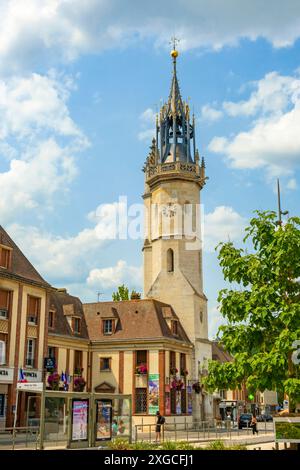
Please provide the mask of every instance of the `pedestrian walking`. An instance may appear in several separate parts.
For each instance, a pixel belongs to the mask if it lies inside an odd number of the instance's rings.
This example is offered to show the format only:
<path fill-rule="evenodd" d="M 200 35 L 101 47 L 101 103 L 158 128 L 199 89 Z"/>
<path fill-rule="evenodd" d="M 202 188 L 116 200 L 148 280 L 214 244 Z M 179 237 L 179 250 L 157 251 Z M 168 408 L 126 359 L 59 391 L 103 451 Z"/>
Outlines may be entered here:
<path fill-rule="evenodd" d="M 161 441 L 161 426 L 164 425 L 165 421 L 165 418 L 161 415 L 159 411 L 157 411 L 156 416 L 157 416 L 156 429 L 156 438 L 155 442 L 157 443 Z"/>
<path fill-rule="evenodd" d="M 257 425 L 257 420 L 255 415 L 252 416 L 250 427 L 251 426 L 252 428 L 252 432 L 254 436 L 255 433 L 258 434 Z"/>

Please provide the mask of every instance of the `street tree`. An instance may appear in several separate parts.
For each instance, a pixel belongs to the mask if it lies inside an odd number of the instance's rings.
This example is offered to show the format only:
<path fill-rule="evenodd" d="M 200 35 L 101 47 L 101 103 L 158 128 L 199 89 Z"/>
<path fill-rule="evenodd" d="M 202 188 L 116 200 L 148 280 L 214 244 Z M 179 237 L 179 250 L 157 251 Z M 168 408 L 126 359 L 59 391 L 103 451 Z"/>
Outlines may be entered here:
<path fill-rule="evenodd" d="M 236 248 L 231 242 L 221 243 L 218 247 L 218 257 L 225 280 L 232 284 L 219 292 L 220 312 L 227 322 L 219 328 L 217 336 L 222 345 L 234 358 L 233 362 L 223 363 L 211 361 L 209 367 L 209 373 L 205 383 L 207 388 L 212 391 L 216 389 L 236 389 L 245 384 L 250 393 L 267 390 L 275 390 L 286 393 L 289 397 L 291 405 L 300 402 L 300 370 L 299 366 L 300 344 L 300 218 L 291 216 L 285 224 L 278 222 L 276 213 L 256 211 L 256 216 L 250 221 L 250 225 L 246 230 L 243 248 Z"/>

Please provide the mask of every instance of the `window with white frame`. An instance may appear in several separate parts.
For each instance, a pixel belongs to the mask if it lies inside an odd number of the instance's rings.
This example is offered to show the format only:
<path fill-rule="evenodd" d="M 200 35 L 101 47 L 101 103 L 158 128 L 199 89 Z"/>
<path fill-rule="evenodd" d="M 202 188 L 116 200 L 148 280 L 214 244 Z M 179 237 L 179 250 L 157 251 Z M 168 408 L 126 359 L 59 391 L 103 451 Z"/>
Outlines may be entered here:
<path fill-rule="evenodd" d="M 34 367 L 35 359 L 35 342 L 36 340 L 32 338 L 28 338 L 30 339 L 27 339 L 27 345 L 26 362 L 26 366 L 29 367 Z"/>
<path fill-rule="evenodd" d="M 4 340 L 0 340 L 0 365 L 5 365 L 6 363 L 6 342 Z"/>

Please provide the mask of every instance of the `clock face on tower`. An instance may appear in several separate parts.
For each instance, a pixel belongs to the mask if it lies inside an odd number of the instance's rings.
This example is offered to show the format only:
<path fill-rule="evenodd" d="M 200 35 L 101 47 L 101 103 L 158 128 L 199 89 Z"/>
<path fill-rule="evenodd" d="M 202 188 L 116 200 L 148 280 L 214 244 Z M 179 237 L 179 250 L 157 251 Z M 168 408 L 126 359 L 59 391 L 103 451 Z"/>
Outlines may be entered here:
<path fill-rule="evenodd" d="M 162 215 L 165 217 L 173 217 L 176 213 L 176 205 L 173 203 L 169 203 L 162 206 Z"/>

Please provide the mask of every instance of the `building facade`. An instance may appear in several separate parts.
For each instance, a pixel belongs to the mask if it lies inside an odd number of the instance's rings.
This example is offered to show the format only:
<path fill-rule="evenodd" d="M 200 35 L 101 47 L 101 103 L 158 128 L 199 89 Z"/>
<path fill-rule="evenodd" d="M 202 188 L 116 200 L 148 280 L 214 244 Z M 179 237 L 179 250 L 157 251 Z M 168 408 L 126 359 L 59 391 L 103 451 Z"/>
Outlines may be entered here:
<path fill-rule="evenodd" d="M 104 302 L 84 304 L 84 311 L 91 343 L 91 364 L 90 387 L 91 391 L 101 393 L 119 393 L 132 395 L 133 424 L 149 423 L 153 424 L 153 416 L 159 411 L 166 416 L 173 416 L 180 420 L 182 416 L 192 418 L 192 397 L 191 374 L 193 346 L 189 340 L 176 314 L 170 305 L 151 299 L 114 302 Z"/>
<path fill-rule="evenodd" d="M 50 286 L 39 274 L 19 249 L 2 227 L 0 225 L 0 427 L 13 425 L 16 396 L 16 388 L 20 375 L 20 369 L 24 378 L 29 382 L 41 382 L 43 378 L 43 361 L 46 354 L 47 334 L 47 320 Z M 21 394 L 18 410 L 18 420 L 19 424 L 27 406 L 25 395 Z"/>

